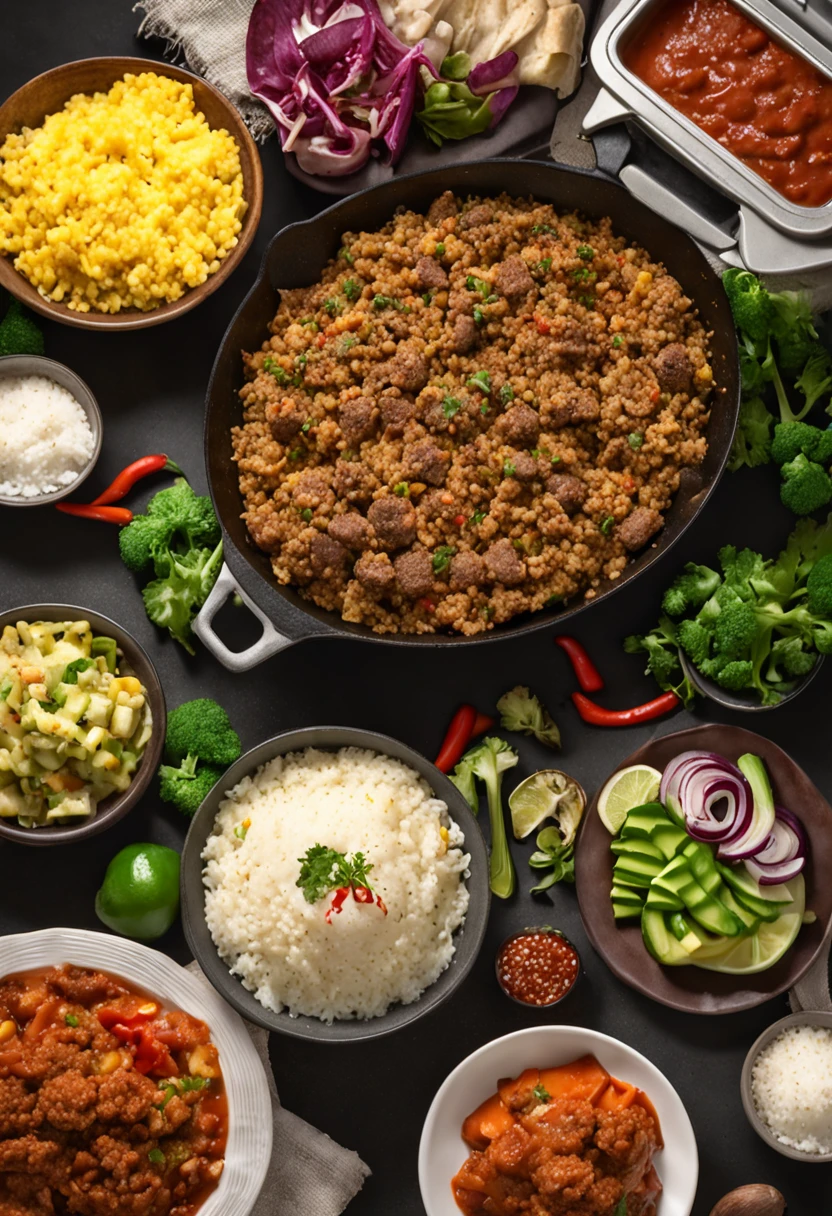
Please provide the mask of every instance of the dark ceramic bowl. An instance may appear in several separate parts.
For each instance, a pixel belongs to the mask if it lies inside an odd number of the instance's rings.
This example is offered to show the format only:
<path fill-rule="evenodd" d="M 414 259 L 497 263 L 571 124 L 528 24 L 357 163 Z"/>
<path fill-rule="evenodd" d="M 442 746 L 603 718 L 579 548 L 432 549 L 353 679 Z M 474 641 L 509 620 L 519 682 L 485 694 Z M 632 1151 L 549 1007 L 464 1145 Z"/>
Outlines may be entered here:
<path fill-rule="evenodd" d="M 0 630 L 21 620 L 30 623 L 40 621 L 87 620 L 96 634 L 114 637 L 127 665 L 145 687 L 153 719 L 153 732 L 129 788 L 122 793 L 117 792 L 99 802 L 95 816 L 90 820 L 66 826 L 47 826 L 30 829 L 22 827 L 15 821 L 0 818 L 0 836 L 25 845 L 44 846 L 80 841 L 104 831 L 126 815 L 144 794 L 160 763 L 166 730 L 166 709 L 162 686 L 153 664 L 144 650 L 127 631 L 107 617 L 82 607 L 60 604 L 36 604 L 14 608 L 0 614 Z"/>
<path fill-rule="evenodd" d="M 762 705 L 756 692 L 747 689 L 736 693 L 725 690 L 715 681 L 702 675 L 680 650 L 679 657 L 683 671 L 693 686 L 701 695 L 726 708 L 743 712 L 765 712 L 782 707 L 804 691 L 814 679 L 823 664 L 824 656 L 819 654 L 814 665 L 808 674 L 795 680 L 793 688 L 781 695 L 780 700 L 772 704 Z"/>
<path fill-rule="evenodd" d="M 475 818 L 457 788 L 425 757 L 395 739 L 370 731 L 334 726 L 322 726 L 284 733 L 258 745 L 232 765 L 200 806 L 189 829 L 182 856 L 181 885 L 182 920 L 187 941 L 202 970 L 221 995 L 248 1020 L 266 1029 L 295 1038 L 332 1042 L 369 1040 L 394 1032 L 436 1008 L 464 981 L 480 950 L 486 929 L 490 900 L 487 851 Z M 231 972 L 217 951 L 205 920 L 202 853 L 226 791 L 275 757 L 310 747 L 331 750 L 349 746 L 369 749 L 402 761 L 424 778 L 436 796 L 447 804 L 451 817 L 464 832 L 464 848 L 470 854 L 469 905 L 463 926 L 454 935 L 456 949 L 449 966 L 418 1000 L 406 1005 L 394 1004 L 384 1015 L 366 1020 L 336 1020 L 330 1025 L 314 1017 L 291 1017 L 287 1012 L 275 1013 L 261 1005 Z"/>
<path fill-rule="evenodd" d="M 771 740 L 739 727 L 713 723 L 653 739 L 620 763 L 619 768 L 641 763 L 663 770 L 670 760 L 684 751 L 698 749 L 717 752 L 734 762 L 745 752 L 755 753 L 764 760 L 778 801 L 798 814 L 809 840 L 809 853 L 805 869 L 806 907 L 817 915 L 813 924 L 803 924 L 793 945 L 774 966 L 757 974 L 735 975 L 718 973 L 691 966 L 662 967 L 646 950 L 638 923 L 624 925 L 614 921 L 610 899 L 613 857 L 610 847 L 611 837 L 597 814 L 597 793 L 584 815 L 576 849 L 576 883 L 582 921 L 592 945 L 619 979 L 652 999 L 679 1011 L 706 1014 L 723 1014 L 752 1008 L 788 990 L 808 971 L 818 957 L 832 921 L 832 886 L 827 879 L 832 867 L 832 808 L 802 769 Z"/>

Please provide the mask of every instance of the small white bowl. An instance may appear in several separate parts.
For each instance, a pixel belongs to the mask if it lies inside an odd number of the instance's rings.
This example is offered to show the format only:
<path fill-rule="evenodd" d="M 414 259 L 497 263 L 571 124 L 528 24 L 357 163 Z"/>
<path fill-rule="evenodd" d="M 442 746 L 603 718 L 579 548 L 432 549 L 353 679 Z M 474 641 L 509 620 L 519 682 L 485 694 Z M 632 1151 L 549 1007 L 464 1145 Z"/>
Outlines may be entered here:
<path fill-rule="evenodd" d="M 71 394 L 85 413 L 93 438 L 93 450 L 91 456 L 72 482 L 52 492 L 34 496 L 0 496 L 0 505 L 18 507 L 33 507 L 55 503 L 75 493 L 93 469 L 99 457 L 103 436 L 102 416 L 96 399 L 88 385 L 67 366 L 46 357 L 31 355 L 12 355 L 0 357 L 0 379 L 30 376 L 41 376 L 51 380 Z"/>
<path fill-rule="evenodd" d="M 130 981 L 174 1008 L 179 1008 L 205 1021 L 218 1049 L 229 1108 L 229 1128 L 224 1169 L 218 1185 L 199 1209 L 199 1216 L 249 1216 L 263 1185 L 271 1158 L 273 1118 L 269 1086 L 263 1066 L 242 1019 L 219 996 L 204 978 L 187 971 L 162 953 L 127 939 L 96 932 L 66 928 L 52 928 L 34 932 L 0 937 L 0 977 L 17 972 L 67 963 L 102 970 Z"/>
<path fill-rule="evenodd" d="M 420 1189 L 427 1216 L 461 1216 L 451 1191 L 451 1181 L 470 1152 L 460 1136 L 463 1119 L 496 1090 L 498 1079 L 517 1076 L 525 1067 L 554 1067 L 590 1053 L 613 1075 L 642 1089 L 653 1103 L 659 1118 L 665 1147 L 655 1155 L 655 1165 L 664 1188 L 658 1204 L 657 1216 L 690 1216 L 697 1189 L 698 1173 L 698 1153 L 693 1129 L 681 1099 L 666 1077 L 645 1057 L 622 1042 L 590 1029 L 563 1025 L 548 1025 L 525 1029 L 490 1042 L 467 1057 L 452 1072 L 437 1092 L 426 1118 L 421 1137 L 418 1164 Z"/>

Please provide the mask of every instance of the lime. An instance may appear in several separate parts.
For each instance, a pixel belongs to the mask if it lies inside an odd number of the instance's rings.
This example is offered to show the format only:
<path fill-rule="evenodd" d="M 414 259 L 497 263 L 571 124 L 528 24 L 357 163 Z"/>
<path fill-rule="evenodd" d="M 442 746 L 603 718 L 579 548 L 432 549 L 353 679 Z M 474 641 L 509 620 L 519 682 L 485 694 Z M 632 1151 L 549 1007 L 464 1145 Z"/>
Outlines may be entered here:
<path fill-rule="evenodd" d="M 553 818 L 563 823 L 564 836 L 573 837 L 585 805 L 585 796 L 579 784 L 559 770 L 540 770 L 522 781 L 512 792 L 508 800 L 514 836 L 518 841 L 528 836 L 547 818 Z"/>
<path fill-rule="evenodd" d="M 126 846 L 109 863 L 95 902 L 95 911 L 100 920 L 115 932 L 138 940 L 149 941 L 162 936 L 175 921 L 179 907 L 180 855 L 172 849 L 153 843 L 143 843 Z"/>
<path fill-rule="evenodd" d="M 721 949 L 717 949 L 713 946 L 703 947 L 708 956 L 702 958 L 697 950 L 690 958 L 691 963 L 701 968 L 723 973 L 743 975 L 752 974 L 766 970 L 775 964 L 793 944 L 800 930 L 805 907 L 805 885 L 802 875 L 785 885 L 794 901 L 775 922 L 763 922 L 753 934 L 734 939 L 726 938 Z"/>
<path fill-rule="evenodd" d="M 598 813 L 604 825 L 612 835 L 617 835 L 620 830 L 629 811 L 636 807 L 655 800 L 658 794 L 662 776 L 660 772 L 648 765 L 638 764 L 629 766 L 616 772 L 607 782 L 601 791 L 598 800 Z"/>

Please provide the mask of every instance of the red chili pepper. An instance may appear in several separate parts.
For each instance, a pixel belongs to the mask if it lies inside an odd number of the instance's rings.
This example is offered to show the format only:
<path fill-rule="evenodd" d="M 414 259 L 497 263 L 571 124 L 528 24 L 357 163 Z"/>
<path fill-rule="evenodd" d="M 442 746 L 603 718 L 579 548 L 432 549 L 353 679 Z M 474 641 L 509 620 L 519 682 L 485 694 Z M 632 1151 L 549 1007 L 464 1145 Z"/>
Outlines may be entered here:
<path fill-rule="evenodd" d="M 533 319 L 536 325 L 538 332 L 543 335 L 548 335 L 551 331 L 551 325 L 547 319 L 534 313 Z"/>
<path fill-rule="evenodd" d="M 460 527 L 464 525 L 466 521 L 466 517 L 462 514 L 457 514 L 459 515 L 455 516 L 453 521 L 455 525 Z"/>
<path fill-rule="evenodd" d="M 346 886 L 337 889 L 334 893 L 330 907 L 327 911 L 325 917 L 326 923 L 331 924 L 333 914 L 337 914 L 341 912 L 344 903 L 350 891 L 350 886 Z"/>
<path fill-rule="evenodd" d="M 388 912 L 386 905 L 380 896 L 376 894 L 375 901 L 376 903 L 385 916 L 389 913 Z"/>
<path fill-rule="evenodd" d="M 141 458 L 128 465 L 114 480 L 109 487 L 96 498 L 91 505 L 103 505 L 113 503 L 123 498 L 138 481 L 154 472 L 165 470 L 184 477 L 183 471 L 177 464 L 164 454 L 153 454 Z"/>
<path fill-rule="evenodd" d="M 658 386 L 653 386 L 649 394 L 651 402 L 656 403 L 659 399 L 660 395 L 660 391 Z"/>
<path fill-rule="evenodd" d="M 495 724 L 495 719 L 487 715 L 478 712 L 471 733 L 471 738 L 477 737 L 493 728 Z"/>
<path fill-rule="evenodd" d="M 667 691 L 657 698 L 644 704 L 623 710 L 610 710 L 597 704 L 581 693 L 571 693 L 573 702 L 581 718 L 591 724 L 601 726 L 624 726 L 633 725 L 654 719 L 680 706 L 682 702 L 673 691 Z"/>
<path fill-rule="evenodd" d="M 373 893 L 369 887 L 363 886 L 356 886 L 352 888 L 353 892 L 353 897 L 356 903 L 372 904 L 374 901 Z"/>
<path fill-rule="evenodd" d="M 122 525 L 129 524 L 133 518 L 133 513 L 127 508 L 106 505 L 84 504 L 61 502 L 55 504 L 58 511 L 77 517 Z"/>
<path fill-rule="evenodd" d="M 452 719 L 435 762 L 440 771 L 447 773 L 456 765 L 461 758 L 472 735 L 477 716 L 477 712 L 473 706 L 464 703 L 456 712 Z"/>
<path fill-rule="evenodd" d="M 565 635 L 558 635 L 553 638 L 556 645 L 565 651 L 571 662 L 580 687 L 585 692 L 595 692 L 604 688 L 604 679 L 597 670 L 583 645 L 575 638 Z"/>

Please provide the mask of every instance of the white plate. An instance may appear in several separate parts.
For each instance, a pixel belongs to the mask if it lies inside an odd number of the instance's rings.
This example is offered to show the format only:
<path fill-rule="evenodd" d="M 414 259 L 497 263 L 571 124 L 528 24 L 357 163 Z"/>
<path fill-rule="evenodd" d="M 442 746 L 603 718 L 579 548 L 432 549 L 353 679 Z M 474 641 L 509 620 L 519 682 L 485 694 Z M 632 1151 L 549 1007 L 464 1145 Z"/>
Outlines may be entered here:
<path fill-rule="evenodd" d="M 625 1044 L 604 1034 L 579 1027 L 551 1025 L 531 1028 L 499 1038 L 472 1053 L 457 1066 L 438 1091 L 425 1120 L 419 1150 L 419 1179 L 422 1197 L 428 1216 L 462 1216 L 451 1192 L 451 1180 L 469 1154 L 460 1134 L 464 1118 L 497 1089 L 498 1078 L 517 1076 L 525 1067 L 555 1067 L 591 1052 L 611 1074 L 642 1089 L 651 1100 L 659 1117 L 665 1148 L 655 1155 L 655 1164 L 664 1188 L 658 1206 L 658 1216 L 690 1216 L 698 1181 L 698 1153 L 692 1126 L 679 1095 L 660 1071 L 642 1055 Z"/>
<path fill-rule="evenodd" d="M 272 1150 L 272 1111 L 270 1093 L 265 1072 L 242 1019 L 219 996 L 205 980 L 190 973 L 163 954 L 127 939 L 95 932 L 64 928 L 53 928 L 0 938 L 0 978 L 10 973 L 67 963 L 107 971 L 139 986 L 170 1007 L 180 1009 L 206 1021 L 218 1050 L 229 1107 L 229 1128 L 224 1170 L 218 1185 L 200 1208 L 200 1216 L 248 1216 L 255 1203 L 267 1172 Z"/>

